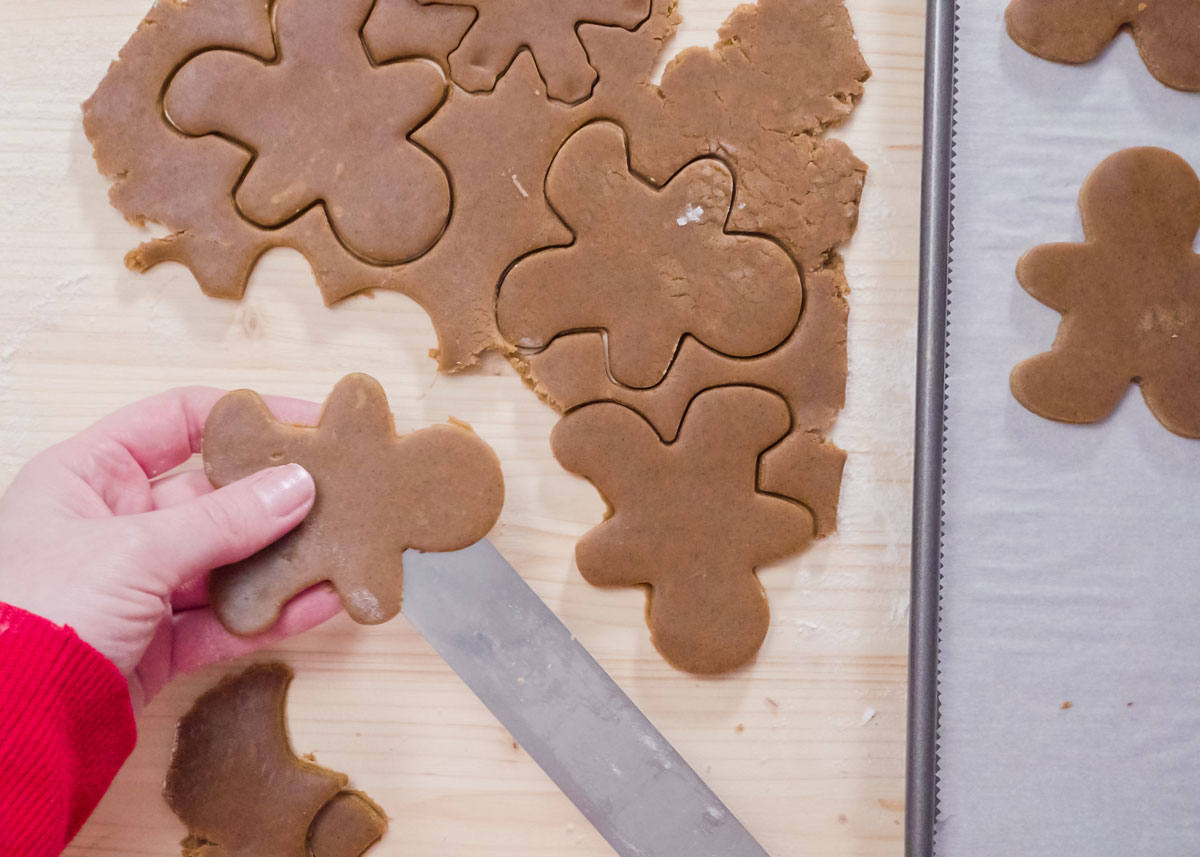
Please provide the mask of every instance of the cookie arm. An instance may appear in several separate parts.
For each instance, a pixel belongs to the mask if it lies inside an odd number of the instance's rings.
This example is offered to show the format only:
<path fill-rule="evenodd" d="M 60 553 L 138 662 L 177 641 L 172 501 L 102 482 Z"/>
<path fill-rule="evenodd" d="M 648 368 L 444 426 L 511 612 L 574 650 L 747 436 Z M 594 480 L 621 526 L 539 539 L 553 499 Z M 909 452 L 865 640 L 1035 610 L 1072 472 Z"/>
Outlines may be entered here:
<path fill-rule="evenodd" d="M 259 394 L 249 390 L 237 390 L 226 395 L 214 405 L 207 419 L 203 433 L 202 450 L 206 473 L 215 487 L 222 487 L 268 467 L 293 461 L 292 452 L 303 436 L 302 430 L 279 423 Z"/>
<path fill-rule="evenodd" d="M 136 743 L 136 730 L 127 684 L 115 665 L 67 629 L 19 609 L 0 603 L 0 772 L 0 853 L 25 857 L 51 857 L 60 853 L 93 810 Z"/>
<path fill-rule="evenodd" d="M 1096 274 L 1103 275 L 1103 271 L 1097 271 L 1095 248 L 1089 244 L 1056 243 L 1037 246 L 1026 252 L 1017 263 L 1016 276 L 1022 287 L 1037 300 L 1061 313 L 1081 300 L 1086 300 L 1088 285 L 1096 281 Z"/>
<path fill-rule="evenodd" d="M 446 425 L 437 425 L 414 433 L 403 439 L 397 453 L 396 471 L 407 473 L 407 488 L 410 494 L 405 505 L 397 505 L 397 510 L 404 510 L 397 525 L 409 530 L 410 547 L 425 551 L 450 551 L 463 549 L 485 537 L 499 519 L 504 500 L 504 485 L 499 459 L 490 447 L 468 429 Z"/>

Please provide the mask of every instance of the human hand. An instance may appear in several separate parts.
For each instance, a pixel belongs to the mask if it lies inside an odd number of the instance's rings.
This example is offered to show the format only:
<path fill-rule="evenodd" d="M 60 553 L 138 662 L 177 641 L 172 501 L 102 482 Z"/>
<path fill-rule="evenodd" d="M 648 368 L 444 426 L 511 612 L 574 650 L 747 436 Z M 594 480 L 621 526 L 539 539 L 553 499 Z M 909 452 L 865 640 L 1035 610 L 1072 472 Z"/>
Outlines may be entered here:
<path fill-rule="evenodd" d="M 208 570 L 248 557 L 294 528 L 310 511 L 315 493 L 312 479 L 298 464 L 271 468 L 215 491 L 199 468 L 161 477 L 199 451 L 204 421 L 223 391 L 207 388 L 176 389 L 119 410 L 78 435 L 39 454 L 20 471 L 0 501 L 0 601 L 74 628 L 79 637 L 113 661 L 127 678 L 135 710 L 155 695 L 173 676 L 266 646 L 319 624 L 340 610 L 340 600 L 326 584 L 312 588 L 287 604 L 273 630 L 253 638 L 236 638 L 223 629 L 207 602 Z M 287 399 L 266 400 L 281 420 L 316 424 L 318 405 Z"/>

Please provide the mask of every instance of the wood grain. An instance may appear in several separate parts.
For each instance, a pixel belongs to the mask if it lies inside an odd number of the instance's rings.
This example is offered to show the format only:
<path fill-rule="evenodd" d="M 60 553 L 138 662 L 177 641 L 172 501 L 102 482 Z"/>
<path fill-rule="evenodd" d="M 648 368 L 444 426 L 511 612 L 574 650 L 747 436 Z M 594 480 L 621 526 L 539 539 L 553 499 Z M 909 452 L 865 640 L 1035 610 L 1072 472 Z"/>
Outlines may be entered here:
<path fill-rule="evenodd" d="M 773 610 L 772 631 L 756 664 L 728 678 L 700 681 L 667 668 L 648 642 L 639 592 L 595 590 L 582 582 L 572 563 L 573 541 L 601 518 L 603 503 L 587 483 L 560 470 L 546 442 L 556 418 L 498 361 L 464 377 L 438 377 L 426 352 L 435 344 L 429 321 L 413 302 L 391 293 L 324 308 L 305 262 L 297 254 L 276 250 L 259 266 L 243 304 L 204 299 L 185 270 L 169 265 L 143 276 L 125 271 L 121 256 L 141 238 L 106 202 L 107 185 L 95 170 L 78 109 L 146 10 L 144 0 L 0 0 L 0 187 L 0 486 L 32 455 L 125 402 L 175 384 L 203 383 L 321 399 L 342 374 L 369 371 L 385 384 L 402 425 L 415 427 L 453 415 L 471 422 L 503 459 L 508 502 L 494 539 L 498 547 L 773 854 L 900 855 L 902 848 L 905 662 L 924 5 L 918 0 L 848 0 L 859 38 L 874 75 L 854 119 L 836 131 L 870 167 L 858 235 L 845 250 L 851 294 L 849 394 L 833 438 L 849 451 L 839 533 L 798 558 L 762 572 Z M 393 816 L 392 830 L 372 855 L 418 857 L 608 855 L 612 851 L 405 621 L 363 629 L 341 618 L 277 651 L 298 670 L 289 708 L 294 746 L 350 776 Z M 68 855 L 172 855 L 183 832 L 159 797 L 174 721 L 225 670 L 219 667 L 178 681 L 141 716 L 139 747 Z M 709 44 L 732 0 L 681 0 L 686 23 L 675 45 Z"/>

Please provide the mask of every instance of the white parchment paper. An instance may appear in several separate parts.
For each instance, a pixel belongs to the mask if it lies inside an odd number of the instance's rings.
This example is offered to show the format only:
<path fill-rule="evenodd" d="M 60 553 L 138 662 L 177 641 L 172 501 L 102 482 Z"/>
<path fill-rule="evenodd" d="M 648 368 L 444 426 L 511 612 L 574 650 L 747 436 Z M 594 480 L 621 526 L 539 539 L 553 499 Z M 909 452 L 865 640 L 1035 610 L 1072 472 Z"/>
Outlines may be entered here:
<path fill-rule="evenodd" d="M 1025 410 L 1009 395 L 1008 374 L 1015 363 L 1050 347 L 1060 317 L 1021 290 L 1012 271 L 1021 252 L 1043 242 L 1082 240 L 1076 197 L 1092 167 L 1120 148 L 1144 144 L 1171 148 L 1200 170 L 1200 95 L 1167 90 L 1146 71 L 1129 36 L 1123 33 L 1099 61 L 1077 68 L 1045 62 L 1020 50 L 1004 33 L 1003 0 L 959 0 L 957 127 L 949 346 L 945 547 L 941 653 L 940 810 L 935 849 L 939 857 L 1187 857 L 1200 854 L 1200 441 L 1177 438 L 1158 424 L 1133 386 L 1113 418 L 1089 427 L 1051 423 Z"/>

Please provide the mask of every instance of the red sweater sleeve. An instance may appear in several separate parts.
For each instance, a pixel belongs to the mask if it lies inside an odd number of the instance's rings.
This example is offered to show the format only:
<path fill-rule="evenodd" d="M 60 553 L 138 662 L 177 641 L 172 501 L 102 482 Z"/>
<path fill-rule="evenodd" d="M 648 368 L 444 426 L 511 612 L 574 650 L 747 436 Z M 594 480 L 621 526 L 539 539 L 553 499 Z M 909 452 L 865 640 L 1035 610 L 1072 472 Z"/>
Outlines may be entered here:
<path fill-rule="evenodd" d="M 0 855 L 7 857 L 53 857 L 63 850 L 89 816 L 136 743 L 136 729 L 126 681 L 113 663 L 79 638 L 74 631 L 8 605 L 0 604 Z"/>

